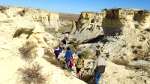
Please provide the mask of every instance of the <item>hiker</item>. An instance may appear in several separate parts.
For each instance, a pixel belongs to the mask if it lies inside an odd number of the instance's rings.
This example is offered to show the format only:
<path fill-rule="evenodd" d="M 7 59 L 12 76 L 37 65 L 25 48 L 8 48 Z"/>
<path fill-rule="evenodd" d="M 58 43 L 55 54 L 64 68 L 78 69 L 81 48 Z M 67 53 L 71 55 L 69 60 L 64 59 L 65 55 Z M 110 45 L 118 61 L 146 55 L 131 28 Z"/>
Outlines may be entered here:
<path fill-rule="evenodd" d="M 65 45 L 67 45 L 67 40 L 64 38 L 61 42 Z"/>
<path fill-rule="evenodd" d="M 69 48 L 71 47 L 67 47 L 67 49 L 65 55 L 65 59 L 67 67 L 67 68 L 72 69 L 73 64 L 72 61 L 73 57 L 73 53 L 71 49 Z"/>
<path fill-rule="evenodd" d="M 58 57 L 62 51 L 62 48 L 59 46 L 58 46 L 54 49 L 54 53 L 55 55 L 57 60 L 59 61 L 59 58 Z"/>
<path fill-rule="evenodd" d="M 100 54 L 100 45 L 97 45 L 96 48 L 96 56 L 98 57 Z"/>
<path fill-rule="evenodd" d="M 65 38 L 61 40 L 61 44 L 64 50 L 67 46 L 67 39 Z"/>
<path fill-rule="evenodd" d="M 69 34 L 67 32 L 66 34 L 65 32 L 64 37 L 61 42 L 62 42 L 64 47 L 66 47 L 68 42 L 67 42 L 69 38 Z"/>
<path fill-rule="evenodd" d="M 69 38 L 69 33 L 68 32 L 64 34 L 64 39 L 68 40 Z"/>
<path fill-rule="evenodd" d="M 81 71 L 83 69 L 84 65 L 84 60 L 82 56 L 80 55 L 82 54 L 78 54 L 78 58 L 76 66 L 77 77 L 80 79 L 82 78 Z"/>
<path fill-rule="evenodd" d="M 94 71 L 95 73 L 95 84 L 99 84 L 99 81 L 102 75 L 105 71 L 106 63 L 104 58 L 102 57 L 104 56 L 98 56 L 96 60 L 96 67 Z"/>

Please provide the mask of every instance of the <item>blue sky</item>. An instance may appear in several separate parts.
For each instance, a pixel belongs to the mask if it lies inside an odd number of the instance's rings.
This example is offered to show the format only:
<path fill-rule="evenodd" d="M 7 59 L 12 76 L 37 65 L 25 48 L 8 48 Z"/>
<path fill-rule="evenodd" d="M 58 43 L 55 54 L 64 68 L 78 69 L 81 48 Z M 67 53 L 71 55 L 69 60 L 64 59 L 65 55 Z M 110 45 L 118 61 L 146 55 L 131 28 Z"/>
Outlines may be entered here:
<path fill-rule="evenodd" d="M 83 11 L 97 11 L 95 12 L 102 10 L 100 9 L 109 8 L 119 8 L 117 7 L 126 8 L 132 8 L 145 9 L 150 10 L 150 0 L 0 0 L 0 4 L 3 5 L 9 5 L 25 7 L 29 7 L 45 9 L 50 11 L 59 12 L 77 13 L 79 13 Z"/>

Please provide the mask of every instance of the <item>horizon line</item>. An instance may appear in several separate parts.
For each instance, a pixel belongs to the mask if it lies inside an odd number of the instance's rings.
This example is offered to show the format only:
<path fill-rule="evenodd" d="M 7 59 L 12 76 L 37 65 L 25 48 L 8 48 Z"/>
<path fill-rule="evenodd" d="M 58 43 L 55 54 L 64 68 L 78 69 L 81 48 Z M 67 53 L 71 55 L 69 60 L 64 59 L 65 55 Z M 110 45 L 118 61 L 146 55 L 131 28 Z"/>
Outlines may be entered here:
<path fill-rule="evenodd" d="M 16 5 L 2 4 L 0 2 L 0 6 L 9 7 L 23 8 L 32 9 L 37 9 L 49 12 L 58 13 L 62 13 L 75 14 L 79 14 L 83 12 L 96 12 L 94 13 L 102 12 L 102 10 L 107 9 L 119 9 L 117 8 L 125 9 L 138 10 L 146 10 L 150 12 L 150 9 L 136 8 L 132 8 L 118 7 L 112 7 L 104 8 L 100 8 L 100 10 L 99 11 L 85 10 L 78 12 L 74 12 L 62 11 L 64 12 L 60 11 L 56 11 L 45 8 L 36 7 L 24 6 Z"/>

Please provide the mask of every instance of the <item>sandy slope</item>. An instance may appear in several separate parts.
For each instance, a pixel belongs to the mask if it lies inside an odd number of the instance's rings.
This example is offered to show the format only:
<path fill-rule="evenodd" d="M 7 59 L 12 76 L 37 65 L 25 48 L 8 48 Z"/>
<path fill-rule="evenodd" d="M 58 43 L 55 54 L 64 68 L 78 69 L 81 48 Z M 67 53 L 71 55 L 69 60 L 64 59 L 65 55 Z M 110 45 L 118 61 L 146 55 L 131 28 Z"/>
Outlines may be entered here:
<path fill-rule="evenodd" d="M 22 74 L 18 70 L 21 68 L 26 67 L 32 65 L 30 64 L 21 58 L 20 52 L 18 50 L 23 44 L 24 43 L 26 42 L 25 35 L 21 35 L 21 37 L 12 39 L 14 33 L 17 29 L 22 27 L 25 28 L 31 28 L 35 26 L 34 22 L 33 21 L 26 18 L 23 18 L 19 16 L 17 17 L 12 17 L 6 18 L 8 17 L 4 14 L 0 13 L 1 18 L 0 19 L 0 55 L 0 68 L 1 66 L 0 73 L 0 84 L 23 84 L 22 78 Z M 41 73 L 48 77 L 47 78 L 46 84 L 85 84 L 85 83 L 74 77 L 69 77 L 65 76 L 65 75 L 64 71 L 57 67 L 51 64 L 44 59 L 42 58 L 38 58 L 34 60 L 33 64 L 36 63 L 43 67 Z"/>

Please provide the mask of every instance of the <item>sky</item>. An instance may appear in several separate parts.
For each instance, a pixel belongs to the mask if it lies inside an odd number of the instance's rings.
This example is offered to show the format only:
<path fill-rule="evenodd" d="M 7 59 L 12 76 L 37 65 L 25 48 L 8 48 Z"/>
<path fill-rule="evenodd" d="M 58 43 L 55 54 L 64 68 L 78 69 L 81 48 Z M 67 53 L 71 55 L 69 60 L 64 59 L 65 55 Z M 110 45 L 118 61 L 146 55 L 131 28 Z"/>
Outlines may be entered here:
<path fill-rule="evenodd" d="M 79 13 L 83 11 L 89 11 L 98 12 L 105 8 L 130 8 L 143 9 L 150 10 L 150 0 L 0 0 L 0 5 L 19 6 L 17 7 L 28 7 L 44 9 L 55 12 L 59 12 L 74 13 Z"/>

